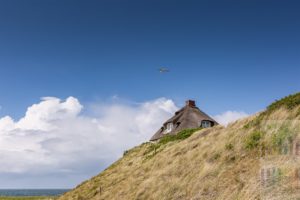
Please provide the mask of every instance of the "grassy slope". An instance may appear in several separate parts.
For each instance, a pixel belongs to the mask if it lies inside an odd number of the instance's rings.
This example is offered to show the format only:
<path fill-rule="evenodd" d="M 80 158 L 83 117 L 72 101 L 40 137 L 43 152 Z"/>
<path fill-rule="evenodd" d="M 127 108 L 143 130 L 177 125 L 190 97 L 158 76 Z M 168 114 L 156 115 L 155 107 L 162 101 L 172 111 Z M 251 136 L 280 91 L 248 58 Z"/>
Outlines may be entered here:
<path fill-rule="evenodd" d="M 100 174 L 81 184 L 76 188 L 62 196 L 59 200 L 110 199 L 124 199 L 128 200 L 135 199 L 175 200 L 190 199 L 216 199 L 221 200 L 230 199 L 296 199 L 298 189 L 293 180 L 294 171 L 295 165 L 299 166 L 298 157 L 281 154 L 281 149 L 287 142 L 300 137 L 300 106 L 294 100 L 300 97 L 299 93 L 289 98 L 278 101 L 262 113 L 234 123 L 225 128 L 220 126 L 198 131 L 188 138 L 183 140 L 176 140 L 153 148 L 153 144 L 145 143 L 128 151 L 126 155 Z M 271 187 L 262 187 L 259 177 L 260 168 L 274 166 L 280 168 L 280 181 Z M 275 187 L 280 183 L 284 183 L 284 187 Z M 263 155 L 265 151 L 269 152 L 267 157 Z M 293 106 L 287 106 L 291 101 Z"/>
<path fill-rule="evenodd" d="M 54 200 L 57 198 L 55 197 L 37 197 L 39 196 L 31 197 L 4 197 L 0 196 L 0 200 Z"/>

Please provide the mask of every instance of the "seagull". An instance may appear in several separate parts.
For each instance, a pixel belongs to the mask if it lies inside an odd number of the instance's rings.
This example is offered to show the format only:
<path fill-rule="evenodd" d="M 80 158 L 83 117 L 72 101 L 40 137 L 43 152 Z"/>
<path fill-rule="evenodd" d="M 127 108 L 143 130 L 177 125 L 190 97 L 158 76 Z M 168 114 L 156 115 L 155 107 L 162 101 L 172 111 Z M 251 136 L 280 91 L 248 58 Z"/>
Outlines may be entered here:
<path fill-rule="evenodd" d="M 159 72 L 162 73 L 166 73 L 171 71 L 167 68 L 163 67 L 161 68 L 159 68 Z"/>

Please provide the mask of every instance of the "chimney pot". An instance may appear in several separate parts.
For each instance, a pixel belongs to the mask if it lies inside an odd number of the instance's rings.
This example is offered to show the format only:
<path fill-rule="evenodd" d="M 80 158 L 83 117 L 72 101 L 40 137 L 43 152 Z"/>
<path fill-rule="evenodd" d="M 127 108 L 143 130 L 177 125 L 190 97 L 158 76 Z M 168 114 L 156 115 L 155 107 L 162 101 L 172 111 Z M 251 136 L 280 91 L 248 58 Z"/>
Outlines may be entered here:
<path fill-rule="evenodd" d="M 196 105 L 194 100 L 187 100 L 186 102 L 186 106 L 195 107 Z"/>

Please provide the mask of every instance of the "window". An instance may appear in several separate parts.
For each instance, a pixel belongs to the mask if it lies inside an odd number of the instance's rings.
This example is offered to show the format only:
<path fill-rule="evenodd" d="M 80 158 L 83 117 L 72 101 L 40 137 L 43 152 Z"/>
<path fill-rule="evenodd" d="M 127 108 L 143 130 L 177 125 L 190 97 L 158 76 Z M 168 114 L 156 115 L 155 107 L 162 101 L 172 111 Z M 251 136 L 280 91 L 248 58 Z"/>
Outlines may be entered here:
<path fill-rule="evenodd" d="M 166 133 L 167 133 L 171 132 L 173 128 L 173 123 L 169 123 L 167 124 Z"/>
<path fill-rule="evenodd" d="M 204 128 L 212 127 L 211 126 L 211 122 L 209 121 L 202 121 L 201 123 L 201 127 Z"/>

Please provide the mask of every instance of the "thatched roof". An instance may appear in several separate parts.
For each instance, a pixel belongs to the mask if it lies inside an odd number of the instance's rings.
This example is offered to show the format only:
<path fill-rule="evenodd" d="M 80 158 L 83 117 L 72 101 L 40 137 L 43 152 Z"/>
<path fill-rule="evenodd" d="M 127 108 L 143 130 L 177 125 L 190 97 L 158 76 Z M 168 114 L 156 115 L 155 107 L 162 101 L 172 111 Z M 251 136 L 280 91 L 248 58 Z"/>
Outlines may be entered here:
<path fill-rule="evenodd" d="M 151 141 L 157 140 L 166 135 L 174 135 L 181 131 L 185 129 L 196 128 L 201 127 L 202 122 L 204 121 L 208 121 L 212 124 L 210 125 L 213 126 L 219 124 L 213 119 L 205 113 L 198 108 L 195 104 L 195 101 L 189 100 L 188 99 L 185 106 L 176 112 L 174 116 L 165 122 L 161 128 L 154 134 L 150 140 Z M 168 123 L 171 128 L 167 129 Z"/>

